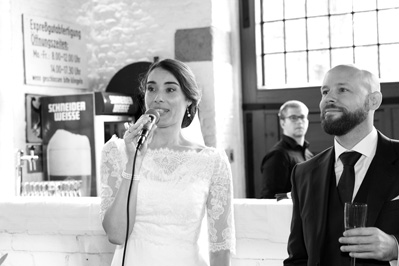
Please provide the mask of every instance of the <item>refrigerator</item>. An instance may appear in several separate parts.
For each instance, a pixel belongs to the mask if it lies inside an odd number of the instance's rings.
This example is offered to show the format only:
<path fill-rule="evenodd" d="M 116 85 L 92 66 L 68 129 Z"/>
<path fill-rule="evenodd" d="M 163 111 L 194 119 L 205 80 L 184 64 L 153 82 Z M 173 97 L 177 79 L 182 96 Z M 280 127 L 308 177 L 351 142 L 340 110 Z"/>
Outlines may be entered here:
<path fill-rule="evenodd" d="M 44 178 L 48 181 L 81 180 L 81 196 L 98 196 L 100 192 L 100 167 L 101 153 L 103 145 L 114 135 L 122 138 L 124 133 L 124 122 L 135 122 L 135 116 L 142 113 L 138 106 L 134 103 L 132 95 L 118 93 L 99 92 L 86 93 L 69 95 L 47 96 L 41 98 L 42 135 L 43 143 Z"/>

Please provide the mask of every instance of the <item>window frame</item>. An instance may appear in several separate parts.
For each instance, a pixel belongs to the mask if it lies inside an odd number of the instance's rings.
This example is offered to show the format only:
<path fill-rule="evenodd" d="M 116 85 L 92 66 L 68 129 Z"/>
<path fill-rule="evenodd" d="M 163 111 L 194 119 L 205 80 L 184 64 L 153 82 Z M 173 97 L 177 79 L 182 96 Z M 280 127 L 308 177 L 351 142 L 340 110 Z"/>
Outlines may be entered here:
<path fill-rule="evenodd" d="M 243 101 L 243 110 L 249 110 L 264 109 L 264 104 L 282 103 L 289 99 L 295 98 L 300 99 L 304 97 L 304 95 L 320 95 L 320 86 L 274 88 L 264 89 L 259 89 L 258 85 L 257 68 L 256 39 L 255 8 L 255 0 L 240 0 L 240 36 L 241 58 Z M 381 81 L 381 86 L 384 98 L 393 98 L 397 99 L 399 91 L 399 82 L 385 82 Z M 312 106 L 315 108 L 319 106 Z"/>

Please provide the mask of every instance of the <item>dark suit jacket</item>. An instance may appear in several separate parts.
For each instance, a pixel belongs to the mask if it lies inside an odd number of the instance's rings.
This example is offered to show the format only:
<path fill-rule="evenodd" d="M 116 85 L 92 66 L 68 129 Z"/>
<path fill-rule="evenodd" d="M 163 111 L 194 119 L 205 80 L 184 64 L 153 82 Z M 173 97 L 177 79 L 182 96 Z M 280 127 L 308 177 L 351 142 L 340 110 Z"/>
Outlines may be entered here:
<path fill-rule="evenodd" d="M 284 261 L 284 265 L 320 265 L 320 257 L 322 253 L 326 227 L 326 221 L 329 192 L 329 181 L 334 171 L 334 149 L 331 147 L 309 160 L 294 167 L 292 174 L 292 184 L 293 214 L 291 224 L 291 231 L 288 242 L 288 249 L 289 257 Z M 394 235 L 399 241 L 399 200 L 391 200 L 399 195 L 399 141 L 388 139 L 378 131 L 378 142 L 375 156 L 367 172 L 366 177 L 369 181 L 369 189 L 367 197 L 368 211 L 366 227 L 377 227 L 386 233 Z M 364 265 L 389 265 L 389 263 L 369 259 Z"/>

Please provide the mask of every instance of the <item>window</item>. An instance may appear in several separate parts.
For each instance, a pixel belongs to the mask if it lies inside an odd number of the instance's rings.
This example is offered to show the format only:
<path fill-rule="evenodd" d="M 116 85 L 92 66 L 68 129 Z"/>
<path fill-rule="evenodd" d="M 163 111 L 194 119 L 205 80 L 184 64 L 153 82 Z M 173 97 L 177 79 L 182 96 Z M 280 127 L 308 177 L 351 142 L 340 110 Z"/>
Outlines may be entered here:
<path fill-rule="evenodd" d="M 399 43 L 399 31 L 395 28 L 399 23 L 399 0 L 255 0 L 256 48 L 258 89 L 267 89 L 319 86 L 327 70 L 338 64 L 355 64 L 378 75 L 382 82 L 398 81 Z"/>

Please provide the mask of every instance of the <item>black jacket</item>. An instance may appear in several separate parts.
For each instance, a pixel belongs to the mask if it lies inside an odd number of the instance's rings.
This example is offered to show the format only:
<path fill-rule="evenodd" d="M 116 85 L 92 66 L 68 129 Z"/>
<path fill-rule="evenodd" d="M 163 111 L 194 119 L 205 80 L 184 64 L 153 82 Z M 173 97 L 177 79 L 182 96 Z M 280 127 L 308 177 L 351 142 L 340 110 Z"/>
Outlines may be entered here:
<path fill-rule="evenodd" d="M 294 167 L 292 174 L 293 189 L 292 187 L 293 213 L 291 227 L 291 231 L 288 242 L 288 252 L 289 256 L 284 262 L 284 266 L 311 266 L 320 265 L 326 231 L 329 190 L 328 182 L 334 170 L 334 148 L 329 148 L 311 159 Z M 366 227 L 376 227 L 388 234 L 392 234 L 399 240 L 399 200 L 396 199 L 399 194 L 399 141 L 389 139 L 379 132 L 376 154 L 369 167 L 363 182 L 369 181 L 366 203 L 368 207 Z M 389 265 L 389 262 L 385 262 L 373 260 L 359 260 L 359 265 Z"/>
<path fill-rule="evenodd" d="M 305 161 L 313 157 L 313 153 L 308 150 L 309 143 L 305 140 L 304 147 L 300 146 L 294 139 L 285 135 L 282 135 L 282 139 L 277 143 L 273 147 L 265 156 L 262 161 L 261 167 L 261 171 L 263 175 L 263 185 L 260 198 L 275 198 L 275 194 L 280 193 L 286 193 L 291 191 L 291 185 L 290 178 L 293 167 L 297 164 Z"/>

